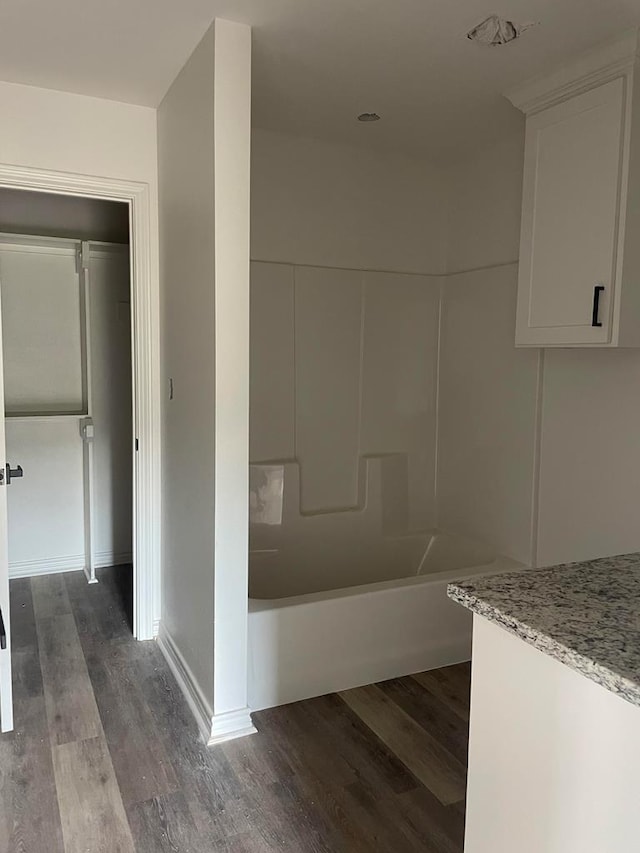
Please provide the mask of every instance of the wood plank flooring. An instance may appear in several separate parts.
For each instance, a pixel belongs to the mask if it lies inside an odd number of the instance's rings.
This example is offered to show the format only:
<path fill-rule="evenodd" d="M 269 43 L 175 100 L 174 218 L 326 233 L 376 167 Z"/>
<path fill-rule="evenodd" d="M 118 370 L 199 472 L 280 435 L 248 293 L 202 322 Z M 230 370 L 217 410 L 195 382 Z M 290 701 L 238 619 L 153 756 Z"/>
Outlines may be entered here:
<path fill-rule="evenodd" d="M 469 699 L 469 666 L 460 665 L 301 702 L 253 715 L 259 734 L 208 749 L 200 742 L 193 719 L 156 644 L 134 642 L 130 626 L 131 571 L 120 568 L 99 571 L 99 585 L 88 586 L 82 572 L 11 581 L 11 592 L 16 731 L 0 737 L 0 853 L 268 853 L 274 851 L 305 853 L 462 853 L 464 806 Z"/>

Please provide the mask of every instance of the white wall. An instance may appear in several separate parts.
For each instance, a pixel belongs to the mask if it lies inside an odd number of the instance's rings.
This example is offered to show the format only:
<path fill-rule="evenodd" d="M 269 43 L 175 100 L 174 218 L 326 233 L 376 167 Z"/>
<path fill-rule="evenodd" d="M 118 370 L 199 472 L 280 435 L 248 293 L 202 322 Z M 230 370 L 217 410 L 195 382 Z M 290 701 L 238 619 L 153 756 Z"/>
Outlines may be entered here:
<path fill-rule="evenodd" d="M 535 433 L 537 421 L 537 392 L 539 353 L 535 350 L 515 350 L 514 342 L 517 265 L 506 265 L 447 276 L 444 285 L 441 349 L 438 466 L 438 526 L 448 531 L 473 535 L 494 545 L 501 554 L 526 563 L 531 562 Z"/>
<path fill-rule="evenodd" d="M 3 117 L 3 129 L 0 138 L 0 162 L 20 166 L 143 182 L 149 185 L 151 199 L 152 235 L 157 262 L 157 174 L 155 110 L 148 108 L 79 95 L 4 82 L 0 82 L 0 111 Z"/>
<path fill-rule="evenodd" d="M 213 659 L 215 363 L 214 140 L 213 110 L 214 90 L 214 31 L 212 27 L 204 37 L 166 95 L 158 111 L 158 148 L 160 191 L 161 292 L 163 317 L 163 370 L 164 378 L 163 441 L 163 627 L 170 633 L 210 706 L 213 702 Z M 173 400 L 168 395 L 169 381 L 173 388 Z"/>
<path fill-rule="evenodd" d="M 640 550 L 640 527 L 636 508 L 640 503 L 640 410 L 634 390 L 640 377 L 640 350 L 611 351 L 584 349 L 515 350 L 514 341 L 514 304 L 517 281 L 517 263 L 521 204 L 523 137 L 518 135 L 455 166 L 451 171 L 452 200 L 449 239 L 449 270 L 489 268 L 449 278 L 445 294 L 445 317 L 459 297 L 462 281 L 469 291 L 458 311 L 475 312 L 482 322 L 473 322 L 452 341 L 446 320 L 443 339 L 441 437 L 439 464 L 440 524 L 469 531 L 486 529 L 488 538 L 501 542 L 511 538 L 512 557 L 527 553 L 527 525 L 534 525 L 532 557 L 540 566 Z M 460 381 L 457 402 L 451 399 L 455 392 L 446 374 L 466 362 L 465 370 L 457 370 Z M 478 336 L 484 336 L 493 353 L 491 361 L 484 354 L 476 364 Z M 541 380 L 536 397 L 534 362 L 539 358 Z M 494 445 L 483 453 L 470 452 L 484 441 Z M 501 483 L 509 488 L 496 500 L 495 490 Z M 464 411 L 464 398 L 476 403 Z"/>
<path fill-rule="evenodd" d="M 538 563 L 544 565 L 640 551 L 640 416 L 640 353 L 637 349 L 607 350 L 574 350 L 550 350 L 545 353 L 540 466 Z"/>
<path fill-rule="evenodd" d="M 477 535 L 496 546 L 502 553 L 530 565 L 536 559 L 536 471 L 540 393 L 540 350 L 515 350 L 515 310 L 517 289 L 524 129 L 454 165 L 449 170 L 448 274 L 443 295 L 440 418 L 438 457 L 438 524 L 446 531 Z"/>
<path fill-rule="evenodd" d="M 39 412 L 78 413 L 84 409 L 82 361 L 80 284 L 76 266 L 76 247 L 73 243 L 61 245 L 36 245 L 19 241 L 6 243 L 0 241 L 0 281 L 2 293 L 5 405 L 9 413 Z"/>
<path fill-rule="evenodd" d="M 43 235 L 75 239 L 122 243 L 129 243 L 129 211 L 126 203 L 11 189 L 0 188 L 0 232 L 8 232 L 16 234 Z"/>
<path fill-rule="evenodd" d="M 251 28 L 245 25 L 219 20 L 215 22 L 215 199 L 215 315 L 216 369 L 215 452 L 215 516 L 214 715 L 210 740 L 215 741 L 253 731 L 248 711 L 247 690 L 249 437 L 250 186 L 251 108 Z"/>
<path fill-rule="evenodd" d="M 181 662 L 190 689 L 195 692 L 203 735 L 235 734 L 248 725 L 246 671 L 248 485 L 248 348 L 250 28 L 218 20 L 212 25 L 168 91 L 158 111 L 165 398 L 164 403 L 164 598 L 162 631 Z M 171 381 L 173 400 L 167 394 Z"/>
<path fill-rule="evenodd" d="M 13 482 L 7 494 L 8 512 L 9 572 L 11 577 L 28 576 L 54 571 L 82 570 L 86 563 L 84 551 L 82 443 L 77 419 L 45 420 L 35 418 L 23 422 L 7 418 L 6 427 L 7 460 L 14 467 L 20 464 L 24 471 L 24 477 Z"/>
<path fill-rule="evenodd" d="M 447 191 L 443 171 L 419 160 L 254 129 L 252 136 L 252 206 L 251 257 L 255 260 L 363 269 L 440 274 L 445 268 L 447 223 L 443 211 Z"/>
<path fill-rule="evenodd" d="M 447 183 L 449 221 L 447 231 L 448 252 L 447 259 L 447 273 L 452 273 L 518 262 L 519 251 L 524 143 L 524 122 L 522 131 L 506 138 L 494 146 L 481 150 L 474 156 L 457 163 L 448 170 Z"/>

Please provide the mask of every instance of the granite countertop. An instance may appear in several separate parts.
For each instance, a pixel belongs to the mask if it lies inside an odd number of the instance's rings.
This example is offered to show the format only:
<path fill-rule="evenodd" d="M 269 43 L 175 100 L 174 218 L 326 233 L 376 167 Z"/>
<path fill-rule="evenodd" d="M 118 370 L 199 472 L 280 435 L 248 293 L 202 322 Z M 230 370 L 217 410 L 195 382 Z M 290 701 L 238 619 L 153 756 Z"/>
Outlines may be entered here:
<path fill-rule="evenodd" d="M 499 625 L 538 649 L 634 704 L 640 706 L 640 553 L 557 566 L 552 568 L 522 570 L 455 582 L 448 585 L 449 597 L 481 616 Z"/>

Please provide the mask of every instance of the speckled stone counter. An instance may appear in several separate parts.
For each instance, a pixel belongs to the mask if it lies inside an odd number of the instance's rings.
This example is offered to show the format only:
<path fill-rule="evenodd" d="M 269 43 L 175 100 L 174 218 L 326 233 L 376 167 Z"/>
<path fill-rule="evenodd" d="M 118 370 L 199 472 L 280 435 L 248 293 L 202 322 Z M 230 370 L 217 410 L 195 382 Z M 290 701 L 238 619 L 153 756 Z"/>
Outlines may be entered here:
<path fill-rule="evenodd" d="M 640 706 L 640 553 L 554 567 L 512 572 L 452 583 L 448 587 L 449 597 L 481 616 L 501 626 L 533 646 L 634 704 Z"/>

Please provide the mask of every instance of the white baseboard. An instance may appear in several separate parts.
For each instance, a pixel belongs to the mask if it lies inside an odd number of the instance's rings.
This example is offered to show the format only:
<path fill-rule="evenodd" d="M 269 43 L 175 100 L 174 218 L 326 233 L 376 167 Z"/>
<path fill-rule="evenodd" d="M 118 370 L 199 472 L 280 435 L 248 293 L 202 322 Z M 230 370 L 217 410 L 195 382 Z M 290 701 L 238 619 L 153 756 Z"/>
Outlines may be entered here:
<path fill-rule="evenodd" d="M 211 729 L 209 737 L 206 744 L 210 746 L 234 739 L 246 736 L 257 732 L 251 718 L 250 709 L 247 707 L 241 709 L 215 715 L 211 718 Z"/>
<path fill-rule="evenodd" d="M 193 674 L 173 639 L 162 623 L 160 623 L 157 639 L 158 644 L 196 720 L 202 738 L 207 743 L 210 735 L 211 727 L 212 709 L 203 694 Z"/>
<path fill-rule="evenodd" d="M 209 746 L 254 733 L 257 731 L 251 721 L 249 707 L 223 714 L 214 715 L 210 706 L 187 663 L 171 635 L 160 621 L 157 637 L 158 644 L 196 720 L 201 735 L 205 743 Z"/>
<path fill-rule="evenodd" d="M 74 571 L 85 571 L 85 555 L 72 555 L 68 556 L 56 557 L 44 560 L 24 561 L 9 562 L 9 578 L 20 578 Z M 102 568 L 132 563 L 132 553 L 116 553 L 108 551 L 96 553 L 96 568 Z"/>
<path fill-rule="evenodd" d="M 152 638 L 157 639 L 159 635 L 160 629 L 160 618 L 154 618 L 152 628 Z"/>
<path fill-rule="evenodd" d="M 93 572 L 86 564 L 83 570 L 88 584 L 97 584 L 99 580 L 95 576 L 95 569 Z"/>

